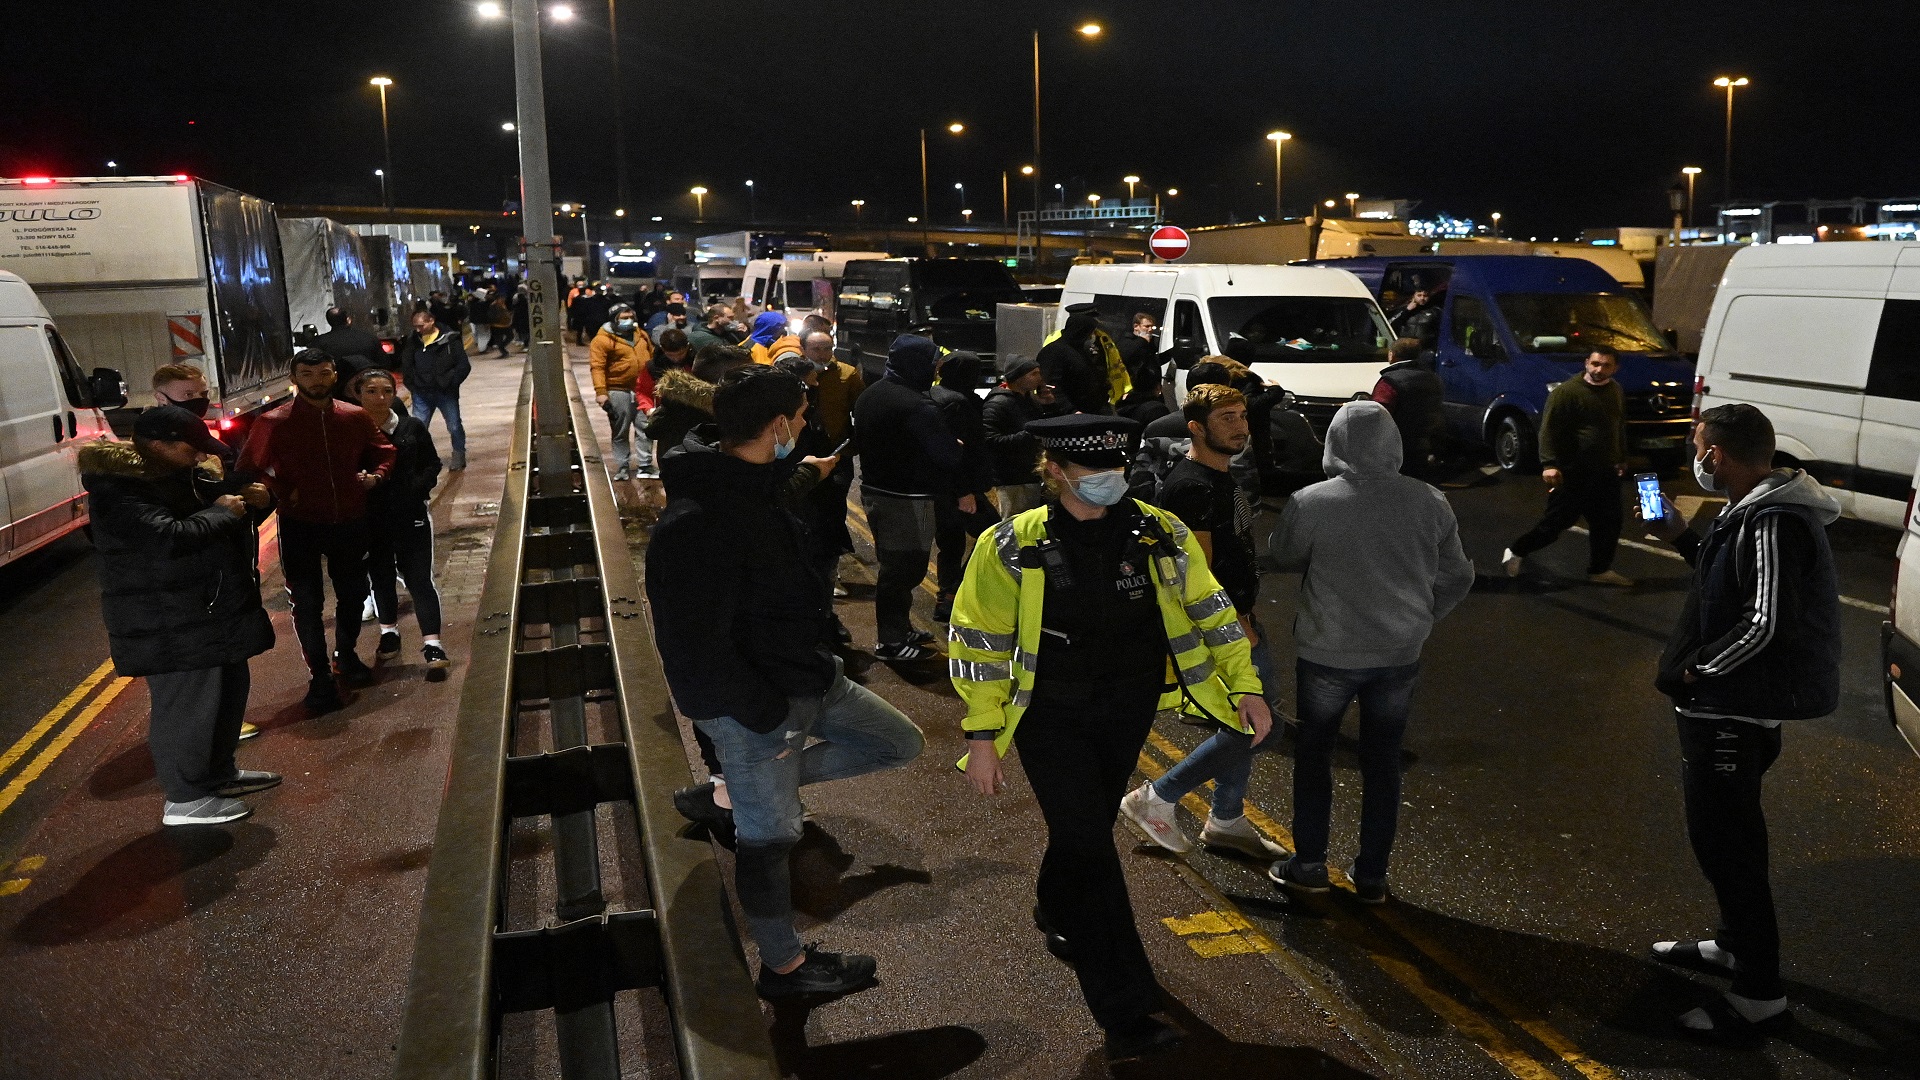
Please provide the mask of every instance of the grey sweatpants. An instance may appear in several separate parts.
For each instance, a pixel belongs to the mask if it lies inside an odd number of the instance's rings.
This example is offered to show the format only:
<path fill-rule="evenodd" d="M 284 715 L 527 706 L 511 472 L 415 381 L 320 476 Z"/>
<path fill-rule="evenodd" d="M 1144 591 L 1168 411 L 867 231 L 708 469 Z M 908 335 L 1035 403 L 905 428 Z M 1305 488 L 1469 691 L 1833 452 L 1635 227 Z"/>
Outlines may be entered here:
<path fill-rule="evenodd" d="M 169 802 L 192 802 L 210 795 L 210 786 L 236 776 L 235 752 L 250 690 L 250 674 L 247 660 L 218 667 L 146 676 L 152 704 L 148 740 L 159 781 Z"/>

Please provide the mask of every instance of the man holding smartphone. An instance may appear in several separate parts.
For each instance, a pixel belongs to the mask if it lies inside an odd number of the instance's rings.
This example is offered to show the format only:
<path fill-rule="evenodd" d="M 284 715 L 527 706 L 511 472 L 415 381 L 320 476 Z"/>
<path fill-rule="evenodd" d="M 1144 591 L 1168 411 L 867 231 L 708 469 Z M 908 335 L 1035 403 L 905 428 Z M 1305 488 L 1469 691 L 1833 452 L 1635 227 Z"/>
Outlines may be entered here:
<path fill-rule="evenodd" d="M 1688 833 L 1695 856 L 1718 899 L 1722 925 L 1712 940 L 1656 942 L 1652 952 L 1661 961 L 1732 978 L 1728 993 L 1677 1018 L 1687 1034 L 1719 1041 L 1750 1040 L 1787 1024 L 1789 1014 L 1780 972 L 1778 927 L 1768 877 L 1768 836 L 1761 801 L 1763 775 L 1780 753 L 1782 723 L 1826 716 L 1838 706 L 1840 646 L 1837 578 L 1825 528 L 1839 516 L 1838 505 L 1805 470 L 1773 469 L 1774 433 L 1768 418 L 1752 405 L 1733 404 L 1707 409 L 1694 429 L 1694 474 L 1704 490 L 1725 494 L 1727 503 L 1702 538 L 1692 533 L 1669 501 L 1662 499 L 1662 515 L 1646 523 L 1651 533 L 1670 542 L 1695 569 L 1685 607 L 1660 664 L 1656 686 L 1674 702 L 1683 764 L 1682 778 Z"/>
<path fill-rule="evenodd" d="M 1501 558 L 1507 576 L 1518 577 L 1526 556 L 1553 543 L 1568 528 L 1584 517 L 1590 533 L 1589 582 L 1629 588 L 1635 582 L 1611 569 L 1622 525 L 1620 485 L 1625 461 L 1624 396 L 1614 377 L 1619 361 L 1613 349 L 1601 346 L 1591 349 L 1582 373 L 1553 387 L 1542 415 L 1540 438 L 1541 475 L 1550 490 L 1545 514 L 1531 531 L 1512 542 Z"/>

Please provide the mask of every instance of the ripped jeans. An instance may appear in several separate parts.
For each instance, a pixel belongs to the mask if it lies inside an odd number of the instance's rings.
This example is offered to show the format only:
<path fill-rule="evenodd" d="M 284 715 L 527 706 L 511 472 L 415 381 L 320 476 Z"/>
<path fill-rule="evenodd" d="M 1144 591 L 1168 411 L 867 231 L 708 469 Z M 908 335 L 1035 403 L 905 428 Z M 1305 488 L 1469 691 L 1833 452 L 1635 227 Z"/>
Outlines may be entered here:
<path fill-rule="evenodd" d="M 768 733 L 755 732 L 728 716 L 693 721 L 712 740 L 727 779 L 737 839 L 736 886 L 748 926 L 764 964 L 777 968 L 800 956 L 802 947 L 793 926 L 789 854 L 802 835 L 804 810 L 799 797 L 800 787 L 903 766 L 919 755 L 925 742 L 918 726 L 883 699 L 840 674 L 822 698 L 791 698 L 787 719 Z"/>

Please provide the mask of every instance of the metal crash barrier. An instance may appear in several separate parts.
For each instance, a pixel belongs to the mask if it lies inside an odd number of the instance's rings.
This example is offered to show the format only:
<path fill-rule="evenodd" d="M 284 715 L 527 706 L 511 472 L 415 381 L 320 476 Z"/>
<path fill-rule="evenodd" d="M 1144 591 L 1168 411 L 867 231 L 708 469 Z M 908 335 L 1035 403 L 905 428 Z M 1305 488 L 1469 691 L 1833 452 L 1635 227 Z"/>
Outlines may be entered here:
<path fill-rule="evenodd" d="M 405 1080 L 492 1077 L 502 1066 L 502 1019 L 509 1014 L 551 1010 L 561 1075 L 569 1080 L 614 1080 L 622 1075 L 614 998 L 622 990 L 658 987 L 670 1014 L 679 1075 L 687 1080 L 775 1076 L 774 1054 L 709 843 L 685 836 L 670 793 L 688 781 L 688 764 L 640 601 L 640 584 L 578 390 L 557 364 L 536 356 L 519 394 L 512 449 L 429 867 L 394 1075 Z M 620 881 L 627 896 L 650 896 L 649 907 L 608 911 L 596 812 L 603 803 L 634 818 L 645 882 Z M 511 930 L 504 925 L 515 874 L 551 879 L 552 916 L 543 927 Z M 516 820 L 550 818 L 550 870 L 509 852 Z M 612 707 L 620 741 L 592 744 L 589 715 Z M 538 398 L 564 402 L 564 423 L 536 416 L 536 371 L 549 378 Z M 515 744 L 546 746 L 545 752 L 514 756 Z"/>

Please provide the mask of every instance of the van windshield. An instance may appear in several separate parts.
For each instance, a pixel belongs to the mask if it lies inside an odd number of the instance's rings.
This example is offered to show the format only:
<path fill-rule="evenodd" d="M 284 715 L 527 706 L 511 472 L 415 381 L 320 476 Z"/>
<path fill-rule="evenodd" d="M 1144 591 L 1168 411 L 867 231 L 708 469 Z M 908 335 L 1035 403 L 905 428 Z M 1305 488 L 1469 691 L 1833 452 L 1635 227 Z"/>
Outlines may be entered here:
<path fill-rule="evenodd" d="M 1296 296 L 1264 297 L 1231 296 L 1210 299 L 1209 308 L 1217 338 L 1229 355 L 1246 362 L 1317 362 L 1340 363 L 1383 362 L 1393 335 L 1373 302 L 1367 298 Z M 1251 359 L 1235 354 L 1249 346 L 1230 346 L 1236 337 L 1251 345 Z"/>
<path fill-rule="evenodd" d="M 1604 347 L 1623 352 L 1665 352 L 1671 348 L 1656 327 L 1641 300 L 1627 294 L 1508 294 L 1499 296 L 1496 301 L 1522 351 L 1530 353 L 1585 353 L 1594 348 Z"/>

